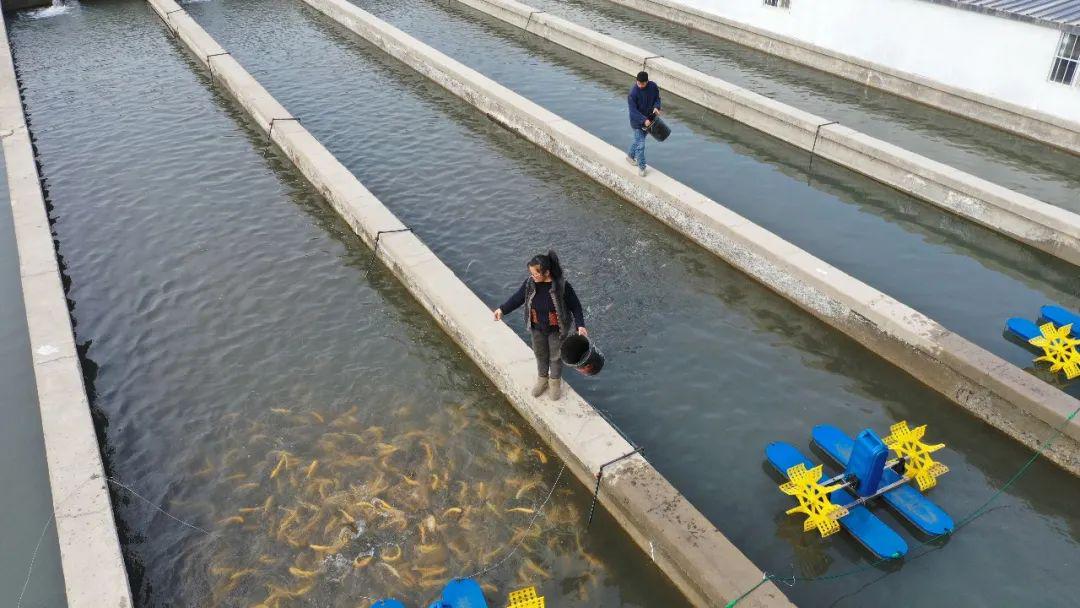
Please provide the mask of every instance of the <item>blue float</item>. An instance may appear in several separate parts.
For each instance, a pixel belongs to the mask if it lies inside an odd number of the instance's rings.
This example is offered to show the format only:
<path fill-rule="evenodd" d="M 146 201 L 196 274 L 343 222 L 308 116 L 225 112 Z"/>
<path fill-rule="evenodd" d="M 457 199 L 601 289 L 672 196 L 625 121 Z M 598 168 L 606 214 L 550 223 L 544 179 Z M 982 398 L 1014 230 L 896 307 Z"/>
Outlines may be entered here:
<path fill-rule="evenodd" d="M 428 608 L 489 608 L 480 586 L 472 579 L 466 578 L 452 580 L 444 586 L 440 598 L 428 606 Z M 395 599 L 383 599 L 374 603 L 371 608 L 406 608 L 403 603 Z"/>

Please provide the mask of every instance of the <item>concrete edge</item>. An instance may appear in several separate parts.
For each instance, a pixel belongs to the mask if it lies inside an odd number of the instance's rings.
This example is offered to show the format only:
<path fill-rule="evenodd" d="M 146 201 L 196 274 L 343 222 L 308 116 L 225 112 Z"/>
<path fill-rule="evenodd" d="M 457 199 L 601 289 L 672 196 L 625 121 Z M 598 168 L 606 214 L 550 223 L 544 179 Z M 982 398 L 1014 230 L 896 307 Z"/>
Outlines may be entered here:
<path fill-rule="evenodd" d="M 0 136 L 3 142 L 19 261 L 19 265 L 44 442 L 67 601 L 69 608 L 132 607 L 129 583 L 114 518 L 106 477 L 85 387 L 38 170 L 25 118 L 4 19 L 0 19 L 3 48 L 0 52 Z"/>
<path fill-rule="evenodd" d="M 1080 266 L 1080 215 L 1003 187 L 892 144 L 745 89 L 569 21 L 512 0 L 454 0 L 460 4 L 520 28 L 560 46 L 631 75 L 647 67 L 653 79 L 667 91 L 796 146 L 1003 235 Z"/>
<path fill-rule="evenodd" d="M 536 372 L 532 352 L 507 325 L 492 321 L 490 309 L 410 231 L 401 231 L 405 226 L 291 115 L 287 120 L 266 120 L 268 108 L 279 107 L 270 94 L 227 54 L 206 60 L 210 50 L 221 48 L 172 0 L 148 0 L 149 4 L 206 67 L 212 66 L 213 81 L 227 91 L 368 245 L 383 262 L 564 461 L 579 480 L 590 488 L 601 465 L 632 452 L 631 446 L 579 395 L 569 388 L 558 404 L 533 398 L 528 390 Z M 599 500 L 650 557 L 696 606 L 717 606 L 760 581 L 763 574 L 643 458 L 636 456 L 624 459 L 616 474 L 605 474 Z M 743 601 L 751 606 L 791 606 L 771 582 Z"/>
<path fill-rule="evenodd" d="M 1047 458 L 1074 474 L 1080 475 L 1080 418 L 1066 424 L 1066 417 L 1080 405 L 1079 401 L 952 332 L 922 314 L 833 267 L 655 169 L 643 180 L 624 160 L 624 153 L 567 121 L 537 122 L 530 117 L 552 113 L 380 20 L 345 0 L 302 0 L 395 59 L 411 67 L 492 118 L 618 194 L 746 274 L 842 332 L 985 421 L 1034 449 L 1062 424 L 1065 437 L 1046 452 Z"/>
<path fill-rule="evenodd" d="M 960 116 L 1075 154 L 1080 154 L 1080 124 L 1004 101 L 837 52 L 738 22 L 682 4 L 676 0 L 606 0 L 612 3 L 779 57 Z"/>

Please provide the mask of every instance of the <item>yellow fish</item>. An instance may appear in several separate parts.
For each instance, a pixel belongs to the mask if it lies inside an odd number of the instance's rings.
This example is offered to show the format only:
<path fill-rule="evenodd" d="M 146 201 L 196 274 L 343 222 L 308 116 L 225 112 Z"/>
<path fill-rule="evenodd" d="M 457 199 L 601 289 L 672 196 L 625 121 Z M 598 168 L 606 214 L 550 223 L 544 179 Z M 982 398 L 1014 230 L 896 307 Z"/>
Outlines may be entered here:
<path fill-rule="evenodd" d="M 319 463 L 317 459 L 312 461 L 312 462 L 307 469 L 305 476 L 305 478 L 310 478 L 315 471 Z"/>
<path fill-rule="evenodd" d="M 373 559 L 373 555 L 367 555 L 365 556 L 358 556 L 354 560 L 352 565 L 356 568 L 363 568 L 370 564 Z"/>
<path fill-rule="evenodd" d="M 291 410 L 286 408 L 270 408 L 270 411 L 281 415 L 287 415 L 291 414 Z"/>
<path fill-rule="evenodd" d="M 517 507 L 508 509 L 507 510 L 508 513 L 515 513 L 532 514 L 536 513 L 534 509 L 521 507 Z"/>
<path fill-rule="evenodd" d="M 546 454 L 542 450 L 534 448 L 529 451 L 534 454 L 542 464 L 548 464 L 548 458 Z"/>
<path fill-rule="evenodd" d="M 315 571 L 303 570 L 299 568 L 295 567 L 289 567 L 289 573 L 298 578 L 309 578 L 313 577 L 318 573 Z"/>
<path fill-rule="evenodd" d="M 400 546 L 394 545 L 390 545 L 396 549 L 396 553 L 390 554 L 380 552 L 380 559 L 385 562 L 394 562 L 398 560 L 402 557 L 403 551 Z"/>
<path fill-rule="evenodd" d="M 321 414 L 320 414 L 316 411 L 312 411 L 308 413 L 310 414 L 309 415 L 316 420 L 321 424 L 325 423 L 325 420 Z"/>
<path fill-rule="evenodd" d="M 544 569 L 531 559 L 526 557 L 524 563 L 524 564 L 527 569 L 532 571 L 544 578 L 551 578 L 551 573 Z"/>
<path fill-rule="evenodd" d="M 256 572 L 256 570 L 252 569 L 244 569 L 236 572 L 232 574 L 229 578 L 231 580 L 235 580 L 244 576 L 247 576 Z"/>
<path fill-rule="evenodd" d="M 280 458 L 277 464 L 271 472 L 269 478 L 272 479 L 276 478 L 281 471 L 285 466 L 287 459 L 286 455 L 283 453 Z"/>
<path fill-rule="evenodd" d="M 243 524 L 245 521 L 243 517 L 237 516 L 231 516 L 233 517 L 228 517 L 221 520 L 218 523 L 222 525 L 237 524 Z"/>
<path fill-rule="evenodd" d="M 532 480 L 534 481 L 524 483 L 515 495 L 515 499 L 519 500 L 529 491 L 533 489 L 538 486 L 540 482 L 537 480 Z"/>

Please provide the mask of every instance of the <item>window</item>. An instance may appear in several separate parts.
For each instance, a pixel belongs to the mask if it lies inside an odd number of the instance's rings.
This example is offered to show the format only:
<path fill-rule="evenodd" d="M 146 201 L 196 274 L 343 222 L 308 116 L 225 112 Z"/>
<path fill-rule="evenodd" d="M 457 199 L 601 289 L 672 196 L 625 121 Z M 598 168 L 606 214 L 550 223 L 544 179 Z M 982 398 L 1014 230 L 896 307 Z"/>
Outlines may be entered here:
<path fill-rule="evenodd" d="M 763 0 L 764 5 L 769 6 L 781 8 L 789 8 L 790 4 L 790 0 Z"/>
<path fill-rule="evenodd" d="M 1080 63 L 1080 35 L 1063 32 L 1057 53 L 1055 57 L 1049 78 L 1051 81 L 1070 85 L 1074 84 L 1078 63 Z"/>

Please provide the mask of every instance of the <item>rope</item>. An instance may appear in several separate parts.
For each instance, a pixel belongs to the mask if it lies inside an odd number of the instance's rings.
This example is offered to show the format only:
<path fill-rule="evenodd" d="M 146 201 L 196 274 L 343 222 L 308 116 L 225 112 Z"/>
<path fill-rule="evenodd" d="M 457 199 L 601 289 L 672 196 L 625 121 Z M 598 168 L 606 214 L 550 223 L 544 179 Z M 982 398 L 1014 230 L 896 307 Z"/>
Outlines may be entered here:
<path fill-rule="evenodd" d="M 536 510 L 525 529 L 531 529 L 534 525 L 536 520 L 541 514 L 553 495 L 567 467 L 564 461 L 557 476 L 544 500 Z M 515 542 L 511 551 L 496 563 L 489 567 L 474 573 L 457 578 L 473 578 L 481 576 L 498 568 L 512 557 L 518 550 L 526 538 L 522 537 Z"/>
<path fill-rule="evenodd" d="M 1080 411 L 1079 406 L 1057 426 L 1047 441 L 996 491 L 981 505 L 959 520 L 953 531 L 937 535 L 925 541 L 919 542 L 918 547 L 927 547 L 939 539 L 952 535 L 985 513 L 985 509 L 1024 476 L 1037 459 L 1057 440 L 1065 426 L 1075 418 Z M 801 577 L 797 576 L 783 577 L 773 574 L 764 573 L 760 581 L 726 604 L 724 608 L 732 608 L 769 580 L 784 582 L 790 586 L 794 586 L 796 582 L 814 582 L 834 580 L 857 574 L 866 570 L 873 569 L 886 562 L 901 557 L 896 554 L 860 567 L 832 575 L 811 577 Z M 940 547 L 932 547 L 912 557 L 924 555 Z"/>
<path fill-rule="evenodd" d="M 813 160 L 814 152 L 818 151 L 818 137 L 821 136 L 821 127 L 833 124 L 840 124 L 840 121 L 834 120 L 835 121 L 824 122 L 818 125 L 818 129 L 813 132 L 813 144 L 810 148 L 810 164 L 807 168 L 807 173 L 813 173 Z"/>
<path fill-rule="evenodd" d="M 89 483 L 102 478 L 98 475 L 94 475 L 80 484 L 59 502 L 54 505 L 53 513 L 49 517 L 43 527 L 31 558 L 25 580 L 17 601 L 17 608 L 22 608 L 22 602 L 28 587 L 40 548 L 46 533 L 55 520 L 57 510 L 77 495 Z M 105 480 L 125 490 L 151 506 L 171 519 L 187 527 L 209 536 L 216 535 L 198 526 L 174 516 L 140 494 L 131 487 L 112 477 L 106 476 Z"/>

